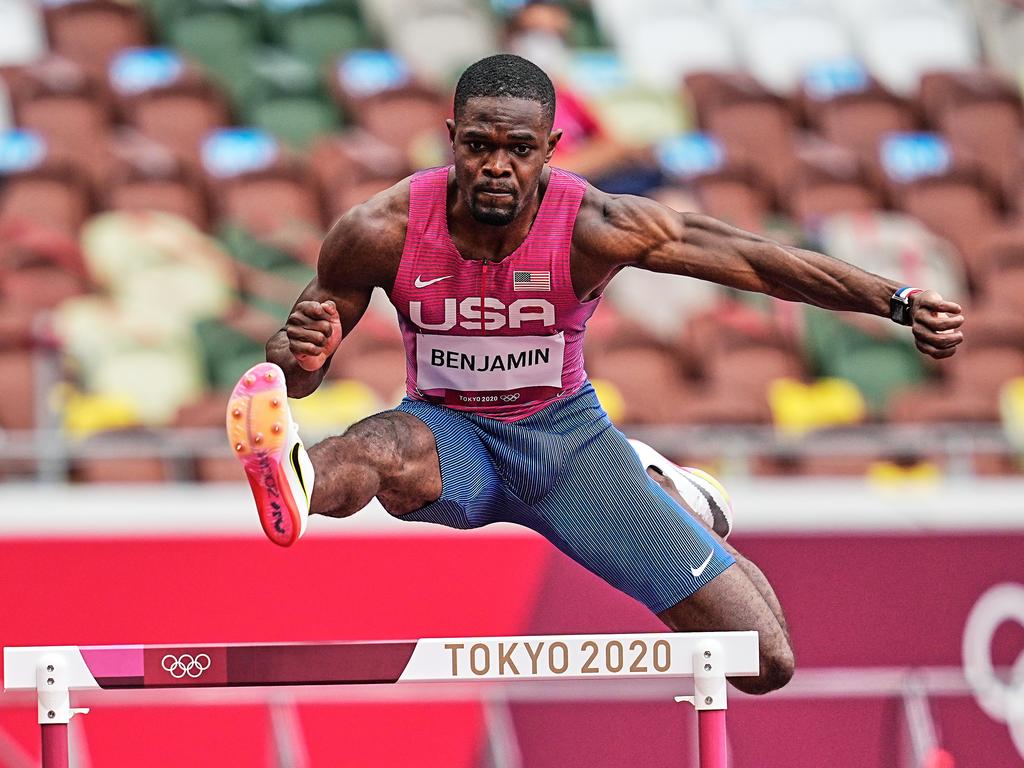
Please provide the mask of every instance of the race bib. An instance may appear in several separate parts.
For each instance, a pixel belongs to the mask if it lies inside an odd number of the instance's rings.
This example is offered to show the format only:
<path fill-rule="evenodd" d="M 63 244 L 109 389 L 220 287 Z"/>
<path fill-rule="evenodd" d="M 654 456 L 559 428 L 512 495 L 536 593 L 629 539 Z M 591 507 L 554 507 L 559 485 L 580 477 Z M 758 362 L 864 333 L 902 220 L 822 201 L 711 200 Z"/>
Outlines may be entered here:
<path fill-rule="evenodd" d="M 417 385 L 420 390 L 446 389 L 470 392 L 494 392 L 536 387 L 561 387 L 565 342 L 563 333 L 548 336 L 502 337 L 498 336 L 470 337 L 424 334 L 417 334 Z"/>

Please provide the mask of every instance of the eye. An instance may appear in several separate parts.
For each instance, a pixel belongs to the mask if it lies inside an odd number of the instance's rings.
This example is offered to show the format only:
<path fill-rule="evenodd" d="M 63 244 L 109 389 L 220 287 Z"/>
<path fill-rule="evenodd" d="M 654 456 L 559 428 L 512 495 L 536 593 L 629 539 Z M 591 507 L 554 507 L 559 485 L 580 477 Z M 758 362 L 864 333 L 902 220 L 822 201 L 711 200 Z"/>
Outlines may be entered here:
<path fill-rule="evenodd" d="M 479 141 L 475 141 L 471 140 L 467 144 L 471 152 L 480 152 L 484 151 L 485 147 L 484 143 Z"/>
<path fill-rule="evenodd" d="M 528 155 L 532 152 L 533 148 L 529 145 L 516 145 L 513 149 L 514 153 L 519 156 L 524 157 Z"/>

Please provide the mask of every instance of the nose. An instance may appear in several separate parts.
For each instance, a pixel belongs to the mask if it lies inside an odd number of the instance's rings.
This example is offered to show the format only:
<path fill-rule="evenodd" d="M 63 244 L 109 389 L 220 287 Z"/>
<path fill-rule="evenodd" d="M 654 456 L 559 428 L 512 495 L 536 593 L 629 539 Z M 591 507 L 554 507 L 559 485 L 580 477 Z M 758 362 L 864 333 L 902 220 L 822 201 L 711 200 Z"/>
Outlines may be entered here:
<path fill-rule="evenodd" d="M 490 178 L 502 178 L 511 176 L 511 165 L 509 161 L 509 155 L 504 149 L 498 149 L 488 155 L 487 160 L 482 169 L 484 175 Z"/>

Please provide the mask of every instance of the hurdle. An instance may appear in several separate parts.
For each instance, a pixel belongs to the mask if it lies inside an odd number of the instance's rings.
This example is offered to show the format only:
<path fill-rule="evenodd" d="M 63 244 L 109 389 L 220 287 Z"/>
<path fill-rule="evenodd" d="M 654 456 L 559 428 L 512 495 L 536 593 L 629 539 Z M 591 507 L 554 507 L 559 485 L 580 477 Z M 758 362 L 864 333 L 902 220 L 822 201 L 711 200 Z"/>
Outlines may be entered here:
<path fill-rule="evenodd" d="M 676 696 L 675 701 L 692 703 L 697 713 L 699 768 L 727 768 L 726 717 L 726 676 L 755 676 L 759 670 L 758 636 L 755 631 L 734 632 L 613 634 L 440 638 L 399 641 L 344 642 L 4 647 L 4 690 L 36 690 L 42 749 L 42 768 L 69 768 L 68 723 L 73 716 L 89 710 L 72 707 L 71 692 L 99 690 L 474 682 L 571 681 L 612 679 L 693 678 L 693 696 Z"/>

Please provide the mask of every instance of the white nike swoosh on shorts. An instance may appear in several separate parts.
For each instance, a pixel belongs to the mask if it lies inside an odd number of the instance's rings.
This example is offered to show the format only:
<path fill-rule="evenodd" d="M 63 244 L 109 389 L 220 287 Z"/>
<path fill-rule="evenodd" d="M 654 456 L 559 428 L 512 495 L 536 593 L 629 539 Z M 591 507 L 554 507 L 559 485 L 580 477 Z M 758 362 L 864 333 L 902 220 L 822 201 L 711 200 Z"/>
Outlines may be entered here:
<path fill-rule="evenodd" d="M 415 288 L 423 288 L 452 277 L 452 275 L 448 275 L 428 280 L 423 281 L 422 276 L 417 276 L 414 282 Z"/>
<path fill-rule="evenodd" d="M 699 578 L 711 561 L 714 555 L 713 549 L 709 554 L 704 562 L 697 568 L 691 568 L 691 573 L 694 578 Z"/>

